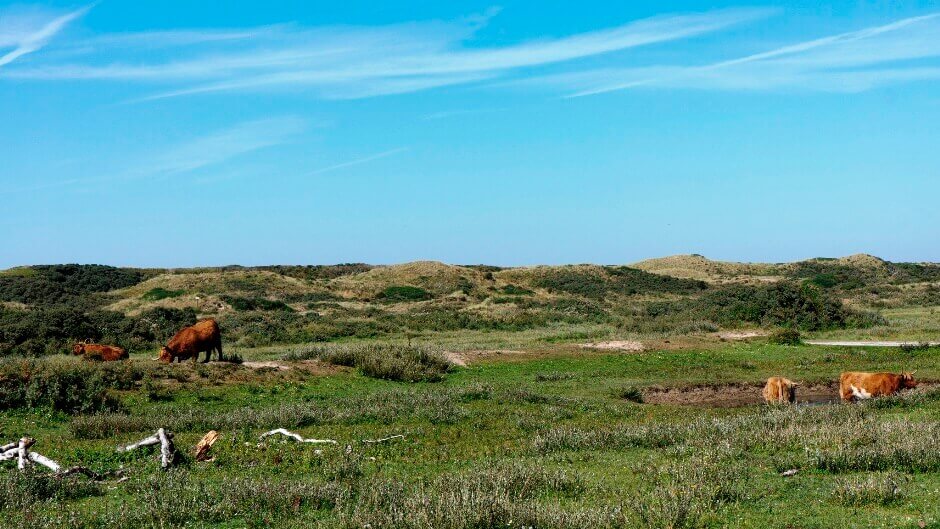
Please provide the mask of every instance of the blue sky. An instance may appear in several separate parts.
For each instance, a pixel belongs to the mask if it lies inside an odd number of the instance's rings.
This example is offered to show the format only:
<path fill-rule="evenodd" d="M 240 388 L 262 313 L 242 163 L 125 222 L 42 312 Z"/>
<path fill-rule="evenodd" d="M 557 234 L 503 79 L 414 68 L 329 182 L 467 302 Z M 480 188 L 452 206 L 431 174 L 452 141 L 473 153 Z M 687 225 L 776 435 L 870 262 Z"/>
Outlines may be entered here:
<path fill-rule="evenodd" d="M 940 260 L 940 8 L 930 2 L 780 1 L 766 5 L 723 2 L 366 2 L 267 1 L 263 3 L 103 0 L 96 3 L 0 4 L 0 266 L 81 261 L 142 266 L 352 262 L 391 263 L 421 259 L 508 265 L 585 262 L 626 263 L 653 256 L 693 252 L 724 260 L 779 261 L 867 252 L 893 260 Z"/>

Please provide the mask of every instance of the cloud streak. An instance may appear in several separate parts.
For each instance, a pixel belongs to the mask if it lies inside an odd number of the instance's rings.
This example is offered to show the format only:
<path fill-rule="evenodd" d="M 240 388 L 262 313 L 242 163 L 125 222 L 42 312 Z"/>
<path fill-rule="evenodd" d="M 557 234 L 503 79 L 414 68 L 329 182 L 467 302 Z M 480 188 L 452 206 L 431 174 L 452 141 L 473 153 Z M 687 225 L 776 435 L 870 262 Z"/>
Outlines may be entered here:
<path fill-rule="evenodd" d="M 407 151 L 409 147 L 400 147 L 361 158 L 356 159 L 321 168 L 308 173 L 304 176 L 312 176 L 363 164 L 391 156 Z"/>
<path fill-rule="evenodd" d="M 154 178 L 165 178 L 194 172 L 207 168 L 221 165 L 263 149 L 283 144 L 291 140 L 306 130 L 306 121 L 296 117 L 286 116 L 239 123 L 230 127 L 213 131 L 166 148 L 161 151 L 142 155 L 131 162 L 125 162 L 124 168 L 103 176 L 87 178 L 77 178 L 48 182 L 25 188 L 11 189 L 1 189 L 0 193 L 26 192 L 77 185 L 87 185 Z"/>
<path fill-rule="evenodd" d="M 451 23 L 432 22 L 373 27 L 339 27 L 301 28 L 294 26 L 277 26 L 239 31 L 215 30 L 103 36 L 80 45 L 58 49 L 47 62 L 4 72 L 1 77 L 49 81 L 80 80 L 133 82 L 170 87 L 140 99 L 156 99 L 217 92 L 250 91 L 291 89 L 308 91 L 325 99 L 361 98 L 412 92 L 515 75 L 524 69 L 553 65 L 648 45 L 690 38 L 769 16 L 775 11 L 764 9 L 732 9 L 704 13 L 662 16 L 630 22 L 617 27 L 491 48 L 471 48 L 465 44 L 494 13 Z M 174 51 L 165 55 L 141 52 L 144 45 L 151 49 L 172 46 Z"/>
<path fill-rule="evenodd" d="M 938 68 L 916 64 L 911 61 L 940 57 L 940 13 L 897 20 L 888 24 L 811 40 L 763 52 L 701 66 L 661 66 L 641 68 L 603 69 L 544 77 L 535 81 L 575 88 L 567 97 L 581 97 L 641 87 L 656 87 L 731 90 L 767 90 L 784 88 L 844 92 L 858 92 L 885 84 L 938 79 Z"/>
<path fill-rule="evenodd" d="M 30 31 L 17 35 L 12 35 L 10 30 L 0 26 L 0 43 L 14 44 L 14 49 L 0 56 L 0 67 L 7 65 L 26 55 L 38 51 L 42 48 L 71 22 L 87 13 L 94 6 L 87 6 L 52 19 L 41 26 Z M 7 23 L 11 25 L 21 25 L 14 23 Z"/>

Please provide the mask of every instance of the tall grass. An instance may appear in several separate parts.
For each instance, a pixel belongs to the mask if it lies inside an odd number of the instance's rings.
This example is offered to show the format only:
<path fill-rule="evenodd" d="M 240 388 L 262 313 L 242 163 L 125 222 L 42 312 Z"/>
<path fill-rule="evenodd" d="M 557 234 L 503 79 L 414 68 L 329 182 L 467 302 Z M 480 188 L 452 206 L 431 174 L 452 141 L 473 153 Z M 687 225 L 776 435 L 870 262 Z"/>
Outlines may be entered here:
<path fill-rule="evenodd" d="M 368 344 L 321 346 L 309 347 L 302 351 L 289 353 L 284 360 L 300 360 L 316 358 L 332 364 L 357 368 L 362 374 L 374 378 L 411 382 L 432 382 L 442 380 L 447 372 L 451 369 L 451 365 L 440 350 L 428 346 L 375 343 Z"/>

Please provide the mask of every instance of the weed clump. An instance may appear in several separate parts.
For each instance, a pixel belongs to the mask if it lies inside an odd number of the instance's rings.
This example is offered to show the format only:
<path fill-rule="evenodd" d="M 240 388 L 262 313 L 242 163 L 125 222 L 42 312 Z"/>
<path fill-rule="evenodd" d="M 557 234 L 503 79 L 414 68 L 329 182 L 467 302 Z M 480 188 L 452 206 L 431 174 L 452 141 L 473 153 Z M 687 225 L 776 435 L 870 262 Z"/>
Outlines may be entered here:
<path fill-rule="evenodd" d="M 784 345 L 800 345 L 802 342 L 801 334 L 797 329 L 789 328 L 780 328 L 771 333 L 768 339 L 771 344 Z"/>
<path fill-rule="evenodd" d="M 874 474 L 841 479 L 832 492 L 832 498 L 836 503 L 850 507 L 860 507 L 872 505 L 888 506 L 901 500 L 904 496 L 900 485 L 906 480 L 903 476 L 897 473 L 887 473 L 883 474 Z"/>
<path fill-rule="evenodd" d="M 298 352 L 293 352 L 285 356 L 285 360 L 294 360 L 318 358 L 331 364 L 358 368 L 363 375 L 381 379 L 409 382 L 432 382 L 442 380 L 445 374 L 451 369 L 451 365 L 440 350 L 425 346 L 415 345 L 377 344 L 363 344 L 342 346 L 318 346 Z"/>

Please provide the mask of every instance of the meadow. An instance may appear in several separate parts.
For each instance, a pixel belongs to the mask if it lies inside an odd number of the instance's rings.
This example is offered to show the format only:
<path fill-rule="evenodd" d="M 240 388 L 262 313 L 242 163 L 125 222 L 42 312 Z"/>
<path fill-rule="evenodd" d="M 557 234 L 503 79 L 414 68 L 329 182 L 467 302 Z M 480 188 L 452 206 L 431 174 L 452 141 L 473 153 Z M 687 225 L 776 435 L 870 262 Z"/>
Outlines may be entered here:
<path fill-rule="evenodd" d="M 67 466 L 84 465 L 102 477 L 56 476 L 39 467 L 20 473 L 12 461 L 0 465 L 0 525 L 7 527 L 196 527 L 453 528 L 940 527 L 940 392 L 937 347 L 865 348 L 776 344 L 770 335 L 782 324 L 806 337 L 879 336 L 918 342 L 936 338 L 940 314 L 905 291 L 930 292 L 922 269 L 889 300 L 870 304 L 871 285 L 849 288 L 794 285 L 771 289 L 738 267 L 728 285 L 722 268 L 695 269 L 700 278 L 578 268 L 563 271 L 468 268 L 428 275 L 426 267 L 409 279 L 389 269 L 258 271 L 121 272 L 114 281 L 74 281 L 50 308 L 37 301 L 35 285 L 16 280 L 18 299 L 7 299 L 6 354 L 0 361 L 0 445 L 27 435 L 36 439 L 33 449 Z M 90 321 L 111 321 L 116 338 L 130 344 L 131 360 L 113 363 L 87 362 L 45 345 L 79 336 L 29 334 L 11 314 L 78 311 Z M 161 364 L 152 359 L 163 328 L 177 324 L 175 316 L 153 319 L 156 310 L 219 314 L 231 362 Z M 900 395 L 857 404 L 833 403 L 838 373 L 847 370 L 916 371 L 922 387 Z M 296 332 L 355 324 L 384 331 L 300 340 L 265 340 L 263 323 L 292 322 L 308 316 L 316 327 L 297 324 Z M 761 404 L 760 386 L 770 375 L 786 375 L 820 398 L 793 407 Z M 182 457 L 165 472 L 153 448 L 117 453 L 116 446 L 140 440 L 161 427 L 173 432 Z M 221 433 L 207 461 L 195 461 L 192 448 L 209 429 Z M 260 434 L 277 427 L 338 444 L 306 444 Z M 91 314 L 103 303 L 120 316 Z M 269 303 L 225 302 L 256 295 Z M 762 277 L 781 271 L 768 265 L 754 270 Z M 617 340 L 640 348 L 603 349 Z M 206 303 L 223 303 L 221 312 L 206 311 Z M 27 320 L 41 330 L 46 320 Z"/>

